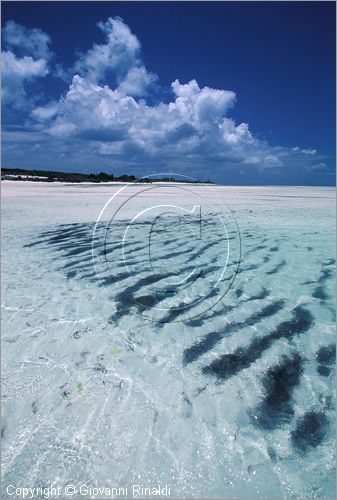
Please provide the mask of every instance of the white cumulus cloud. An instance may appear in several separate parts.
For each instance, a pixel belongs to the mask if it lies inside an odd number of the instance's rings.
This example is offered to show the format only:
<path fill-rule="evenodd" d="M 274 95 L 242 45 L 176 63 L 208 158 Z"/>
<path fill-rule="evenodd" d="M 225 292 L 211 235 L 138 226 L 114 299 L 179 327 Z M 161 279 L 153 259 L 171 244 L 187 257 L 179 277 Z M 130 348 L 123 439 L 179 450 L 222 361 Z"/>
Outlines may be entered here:
<path fill-rule="evenodd" d="M 134 97 L 126 95 L 117 88 L 113 90 L 106 85 L 99 85 L 76 74 L 67 93 L 59 101 L 36 109 L 33 114 L 36 119 L 45 122 L 44 127 L 51 135 L 64 138 L 79 137 L 99 143 L 97 150 L 103 154 L 122 155 L 128 152 L 147 154 L 151 157 L 178 155 L 206 155 L 244 159 L 247 152 L 251 150 L 258 154 L 261 162 L 266 155 L 266 164 L 276 164 L 262 143 L 254 139 L 246 123 L 237 124 L 226 115 L 233 105 L 236 97 L 234 92 L 209 88 L 200 88 L 195 80 L 183 85 L 176 79 L 172 84 L 174 98 L 171 102 L 150 106 L 142 99 L 137 101 Z"/>
<path fill-rule="evenodd" d="M 37 78 L 45 77 L 49 72 L 46 61 L 43 59 L 34 60 L 31 56 L 18 57 L 10 51 L 2 52 L 2 100 L 4 107 L 9 106 L 17 110 L 29 108 L 31 102 L 27 95 L 25 85 Z"/>
<path fill-rule="evenodd" d="M 291 148 L 272 146 L 255 136 L 246 122 L 236 123 L 231 114 L 236 102 L 235 91 L 200 86 L 195 78 L 185 83 L 173 78 L 170 91 L 170 98 L 153 104 L 148 98 L 154 88 L 153 84 L 158 77 L 146 68 L 141 55 L 141 44 L 137 37 L 120 17 L 100 22 L 98 26 L 104 37 L 103 43 L 95 43 L 86 51 L 79 54 L 71 67 L 65 68 L 58 64 L 53 65 L 53 54 L 50 49 L 50 37 L 37 28 L 29 29 L 10 21 L 4 28 L 5 50 L 2 55 L 3 77 L 3 100 L 5 107 L 13 112 L 19 109 L 29 110 L 29 126 L 37 135 L 39 143 L 46 145 L 50 140 L 56 155 L 62 143 L 68 159 L 71 149 L 74 165 L 79 151 L 85 151 L 85 157 L 87 161 L 113 165 L 163 165 L 167 167 L 182 168 L 187 165 L 202 169 L 205 164 L 217 165 L 218 169 L 234 169 L 245 172 L 249 169 L 268 169 L 277 173 L 281 168 L 292 168 L 313 163 L 316 169 L 322 158 L 315 149 L 295 147 Z M 39 90 L 34 94 L 34 83 L 48 75 L 61 77 L 67 83 L 63 94 L 41 104 L 38 100 Z M 11 142 L 8 132 L 7 143 Z"/>
<path fill-rule="evenodd" d="M 27 84 L 32 83 L 36 79 L 44 77 L 49 74 L 49 61 L 53 55 L 49 48 L 50 38 L 47 34 L 37 28 L 29 29 L 12 21 L 8 21 L 3 30 L 4 45 L 7 50 L 2 51 L 2 100 L 5 118 L 8 111 L 10 112 L 30 109 L 35 100 L 35 96 L 29 96 L 27 92 Z"/>
<path fill-rule="evenodd" d="M 9 50 L 14 51 L 18 51 L 20 55 L 26 55 L 31 56 L 35 59 L 43 59 L 47 60 L 51 58 L 53 54 L 50 49 L 51 40 L 49 35 L 37 28 L 29 29 L 13 21 L 8 21 L 5 26 L 2 32 L 5 47 Z"/>
<path fill-rule="evenodd" d="M 140 96 L 144 94 L 148 85 L 156 79 L 156 75 L 147 71 L 141 60 L 140 53 L 141 46 L 139 41 L 120 17 L 110 18 L 105 22 L 97 23 L 105 37 L 105 43 L 101 44 L 93 44 L 92 48 L 85 53 L 81 54 L 74 66 L 74 72 L 93 82 L 100 83 L 104 82 L 108 74 L 113 74 L 119 89 L 122 93 L 135 96 Z"/>

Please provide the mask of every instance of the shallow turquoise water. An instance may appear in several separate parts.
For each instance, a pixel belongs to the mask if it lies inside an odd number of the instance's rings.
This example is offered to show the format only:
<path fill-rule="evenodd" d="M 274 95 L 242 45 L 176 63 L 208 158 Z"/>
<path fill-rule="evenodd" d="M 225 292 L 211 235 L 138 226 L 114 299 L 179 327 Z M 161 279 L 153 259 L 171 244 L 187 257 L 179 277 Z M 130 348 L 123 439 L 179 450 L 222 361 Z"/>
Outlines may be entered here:
<path fill-rule="evenodd" d="M 49 188 L 48 196 L 7 196 L 3 203 L 3 334 L 2 338 L 3 418 L 2 430 L 3 496 L 7 498 L 6 485 L 28 486 L 64 484 L 99 486 L 170 485 L 172 498 L 334 498 L 335 485 L 335 194 L 331 188 L 213 188 L 212 194 L 203 187 L 202 218 L 197 212 L 182 214 L 166 214 L 153 225 L 153 214 L 147 213 L 126 230 L 132 217 L 127 211 L 112 221 L 110 212 L 100 219 L 93 237 L 98 214 L 109 197 L 109 187 L 102 187 L 103 199 L 95 191 L 66 188 L 61 196 Z M 151 193 L 151 204 L 157 206 L 167 198 L 191 211 L 192 203 L 176 190 L 173 197 L 167 187 Z M 136 203 L 144 211 L 149 193 Z"/>

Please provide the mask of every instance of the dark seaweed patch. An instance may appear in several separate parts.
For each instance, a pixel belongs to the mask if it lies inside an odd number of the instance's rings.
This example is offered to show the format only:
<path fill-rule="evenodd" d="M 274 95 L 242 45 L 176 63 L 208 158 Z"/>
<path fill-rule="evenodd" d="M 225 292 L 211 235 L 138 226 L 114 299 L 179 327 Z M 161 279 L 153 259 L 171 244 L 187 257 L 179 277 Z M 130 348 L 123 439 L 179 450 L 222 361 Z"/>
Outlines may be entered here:
<path fill-rule="evenodd" d="M 220 358 L 213 361 L 210 365 L 203 368 L 205 374 L 213 375 L 222 380 L 226 380 L 240 372 L 243 369 L 248 367 L 261 357 L 264 351 L 270 347 L 274 341 L 284 337 L 290 339 L 297 334 L 303 333 L 308 330 L 312 325 L 314 320 L 312 314 L 306 309 L 300 306 L 293 309 L 293 316 L 291 320 L 280 323 L 276 329 L 270 335 L 260 338 L 256 338 L 246 347 L 240 347 L 232 354 L 225 355 Z"/>
<path fill-rule="evenodd" d="M 258 269 L 259 267 L 259 265 L 257 264 L 251 264 L 249 265 L 248 265 L 239 269 L 238 272 L 238 274 L 241 273 L 252 270 Z"/>
<path fill-rule="evenodd" d="M 312 280 L 308 280 L 306 281 L 301 283 L 301 285 L 316 284 L 316 281 Z"/>
<path fill-rule="evenodd" d="M 180 302 L 177 306 L 178 307 L 170 309 L 168 313 L 165 316 L 160 322 L 161 323 L 168 323 L 175 320 L 178 317 L 185 312 L 190 309 L 194 306 L 194 303 L 189 304 L 184 302 Z"/>
<path fill-rule="evenodd" d="M 120 318 L 125 315 L 127 315 L 132 307 L 138 307 L 138 308 L 142 306 L 142 301 L 144 301 L 144 306 L 146 306 L 145 301 L 149 304 L 151 303 L 154 305 L 164 298 L 164 297 L 161 293 L 157 292 L 157 297 L 143 296 L 135 297 L 135 294 L 141 290 L 145 286 L 147 286 L 159 281 L 164 277 L 158 274 L 154 274 L 147 277 L 142 278 L 132 285 L 124 289 L 119 293 L 115 297 L 118 302 L 117 306 L 117 310 L 115 314 L 109 318 L 109 322 L 116 322 Z M 148 305 L 147 307 L 153 307 Z"/>
<path fill-rule="evenodd" d="M 328 296 L 325 290 L 325 287 L 321 286 L 318 286 L 314 291 L 312 294 L 312 297 L 321 300 L 327 300 L 328 298 Z"/>
<path fill-rule="evenodd" d="M 278 264 L 271 270 L 270 271 L 266 271 L 266 274 L 269 275 L 275 274 L 280 271 L 280 270 L 286 266 L 286 262 L 287 261 L 283 260 Z"/>
<path fill-rule="evenodd" d="M 183 361 L 184 365 L 185 365 L 194 361 L 200 356 L 212 349 L 223 337 L 223 332 L 210 332 L 205 338 L 198 343 L 191 346 L 184 351 L 183 357 Z"/>
<path fill-rule="evenodd" d="M 102 363 L 98 362 L 93 368 L 94 371 L 96 371 L 100 372 L 104 374 L 108 373 L 108 371 Z"/>
<path fill-rule="evenodd" d="M 332 274 L 332 269 L 328 268 L 327 269 L 323 269 L 320 276 L 318 280 L 318 283 L 322 284 L 323 283 L 328 280 L 328 279 L 332 277 L 333 273 Z"/>
<path fill-rule="evenodd" d="M 201 341 L 185 349 L 183 356 L 183 362 L 185 365 L 194 361 L 199 357 L 213 348 L 224 336 L 228 335 L 237 330 L 248 326 L 252 326 L 258 322 L 279 312 L 284 305 L 284 301 L 281 300 L 268 305 L 259 311 L 251 315 L 244 321 L 230 324 L 226 326 L 221 330 L 217 332 L 211 332 L 204 337 Z"/>
<path fill-rule="evenodd" d="M 86 245 L 87 246 L 85 246 L 74 248 L 67 253 L 67 256 L 76 256 L 90 251 L 91 247 Z"/>
<path fill-rule="evenodd" d="M 151 255 L 151 260 L 153 261 L 158 260 L 162 260 L 171 259 L 172 257 L 176 257 L 182 255 L 188 255 L 193 249 L 193 247 L 189 247 L 189 248 L 183 250 L 172 252 L 167 253 L 163 255 L 161 255 L 156 258 L 152 256 Z"/>
<path fill-rule="evenodd" d="M 217 240 L 210 242 L 205 245 L 189 256 L 189 257 L 186 261 L 186 263 L 192 262 L 194 260 L 200 255 L 203 255 L 205 251 L 212 247 L 221 243 L 221 240 L 218 240 L 217 238 Z"/>
<path fill-rule="evenodd" d="M 138 305 L 145 307 L 151 308 L 157 304 L 162 300 L 163 300 L 164 296 L 157 296 L 157 297 L 149 295 L 143 295 L 145 296 L 140 296 L 134 297 L 134 302 Z"/>
<path fill-rule="evenodd" d="M 198 327 L 202 326 L 205 322 L 212 318 L 219 316 L 223 317 L 224 319 L 225 315 L 232 311 L 235 307 L 234 305 L 223 305 L 221 309 L 218 308 L 216 311 L 211 309 L 210 310 L 208 314 L 188 320 L 184 323 L 192 327 Z"/>
<path fill-rule="evenodd" d="M 170 309 L 166 315 L 160 320 L 157 322 L 161 325 L 173 321 L 181 315 L 196 306 L 194 302 L 190 303 L 181 302 L 174 308 Z M 209 273 L 215 270 L 219 270 L 219 266 L 210 266 L 191 276 L 185 281 L 185 285 L 195 281 L 197 279 L 205 279 Z M 191 323 L 190 320 L 186 320 L 186 324 L 190 324 L 192 326 L 200 326 L 205 319 L 212 316 L 221 315 L 225 312 L 227 312 L 235 306 L 225 306 L 225 310 L 222 312 L 214 312 L 206 317 L 200 318 L 195 320 L 195 323 Z M 206 296 L 207 299 L 211 298 L 219 294 L 219 287 L 214 287 Z M 226 278 L 222 278 L 222 281 L 229 281 L 233 279 L 233 275 L 231 275 Z M 190 267 L 185 267 L 185 271 L 192 270 L 196 268 Z M 167 290 L 165 293 L 169 293 Z"/>
<path fill-rule="evenodd" d="M 297 421 L 295 430 L 291 431 L 291 439 L 293 447 L 298 451 L 302 453 L 306 453 L 321 444 L 325 438 L 328 426 L 328 420 L 326 416 L 323 412 L 316 412 L 312 411 L 307 413 Z"/>
<path fill-rule="evenodd" d="M 333 365 L 336 359 L 336 344 L 332 344 L 328 346 L 324 346 L 319 349 L 316 354 L 317 361 L 321 364 L 326 365 Z"/>
<path fill-rule="evenodd" d="M 123 272 L 125 273 L 120 272 L 119 274 L 113 275 L 108 276 L 101 279 L 100 280 L 100 285 L 103 286 L 111 286 L 111 285 L 119 282 L 124 280 L 128 278 L 130 278 L 130 272 Z"/>
<path fill-rule="evenodd" d="M 258 246 L 253 246 L 252 248 L 245 252 L 245 254 L 246 256 L 256 252 L 257 251 L 267 248 L 265 245 L 256 245 Z M 250 244 L 249 246 L 251 246 Z"/>
<path fill-rule="evenodd" d="M 84 258 L 77 258 L 76 261 L 72 260 L 71 260 L 63 265 L 62 269 L 68 269 L 66 268 L 76 267 L 76 269 L 81 269 L 79 268 L 87 269 L 88 267 L 87 263 L 90 261 L 92 261 L 92 257 L 91 255 Z"/>
<path fill-rule="evenodd" d="M 270 291 L 263 287 L 261 291 L 262 292 L 257 293 L 256 295 L 252 295 L 252 296 L 244 300 L 244 302 L 252 301 L 257 300 L 262 300 L 270 295 Z"/>
<path fill-rule="evenodd" d="M 294 409 L 291 403 L 292 395 L 295 388 L 300 383 L 300 378 L 303 368 L 303 359 L 297 354 L 291 357 L 284 358 L 280 364 L 269 369 L 262 382 L 266 393 L 265 397 L 262 403 L 258 406 L 254 412 L 254 423 L 259 426 L 267 430 L 272 430 L 290 421 L 294 413 Z"/>
<path fill-rule="evenodd" d="M 274 449 L 270 446 L 268 446 L 267 451 L 270 458 L 274 463 L 277 459 L 277 455 Z"/>
<path fill-rule="evenodd" d="M 317 372 L 321 375 L 326 377 L 330 375 L 331 371 L 332 370 L 328 367 L 323 365 L 319 365 L 317 368 Z"/>
<path fill-rule="evenodd" d="M 324 265 L 326 265 L 327 266 L 336 264 L 336 260 L 333 258 L 329 258 L 331 259 L 327 259 L 324 263 Z"/>

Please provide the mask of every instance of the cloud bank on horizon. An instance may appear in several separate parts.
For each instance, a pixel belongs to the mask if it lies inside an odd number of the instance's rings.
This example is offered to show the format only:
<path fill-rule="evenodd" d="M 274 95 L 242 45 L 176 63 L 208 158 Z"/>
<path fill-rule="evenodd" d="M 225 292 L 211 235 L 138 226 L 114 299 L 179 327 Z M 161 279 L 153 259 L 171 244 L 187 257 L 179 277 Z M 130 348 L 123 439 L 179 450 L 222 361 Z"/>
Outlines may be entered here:
<path fill-rule="evenodd" d="M 8 20 L 3 31 L 2 73 L 3 137 L 3 165 L 9 167 L 89 170 L 98 171 L 106 168 L 144 175 L 157 171 L 175 171 L 193 176 L 225 181 L 227 176 L 235 176 L 240 180 L 259 178 L 260 173 L 272 172 L 273 178 L 282 182 L 285 173 L 309 175 L 321 171 L 323 175 L 328 170 L 323 156 L 313 148 L 273 146 L 255 136 L 247 123 L 236 124 L 230 113 L 235 105 L 236 95 L 233 91 L 199 86 L 195 79 L 183 83 L 176 79 L 171 82 L 170 99 L 157 98 L 168 94 L 161 90 L 158 75 L 147 70 L 142 59 L 140 41 L 121 18 L 115 16 L 97 24 L 104 38 L 103 43 L 95 43 L 85 53 L 79 53 L 71 68 L 56 64 L 50 36 L 38 28 L 30 29 Z M 50 98 L 44 87 L 45 78 L 63 80 L 66 90 L 57 98 Z"/>

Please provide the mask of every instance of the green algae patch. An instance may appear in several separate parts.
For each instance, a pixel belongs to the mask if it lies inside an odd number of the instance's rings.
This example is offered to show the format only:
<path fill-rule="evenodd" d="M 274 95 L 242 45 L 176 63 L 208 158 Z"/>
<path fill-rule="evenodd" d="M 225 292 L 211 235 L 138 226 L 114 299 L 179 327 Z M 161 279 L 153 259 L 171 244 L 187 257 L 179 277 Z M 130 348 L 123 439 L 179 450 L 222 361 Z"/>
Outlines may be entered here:
<path fill-rule="evenodd" d="M 116 346 L 112 348 L 111 347 L 110 353 L 114 356 L 118 356 L 123 350 L 123 349 L 117 346 Z"/>
<path fill-rule="evenodd" d="M 81 393 L 83 391 L 84 387 L 82 382 L 80 382 L 76 384 L 76 389 L 78 393 Z"/>

